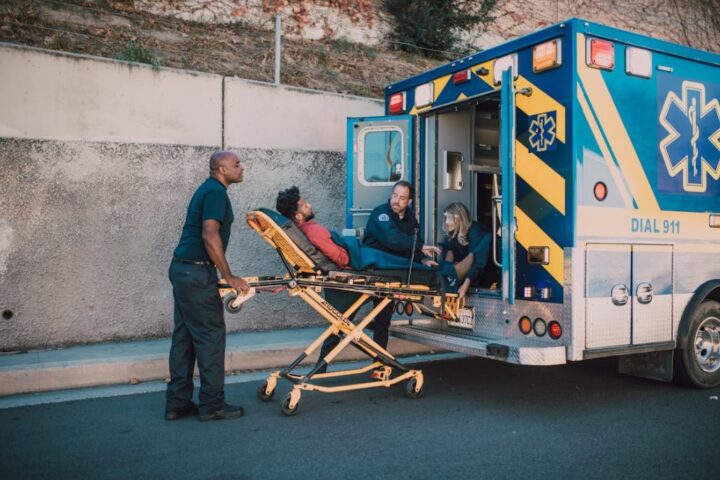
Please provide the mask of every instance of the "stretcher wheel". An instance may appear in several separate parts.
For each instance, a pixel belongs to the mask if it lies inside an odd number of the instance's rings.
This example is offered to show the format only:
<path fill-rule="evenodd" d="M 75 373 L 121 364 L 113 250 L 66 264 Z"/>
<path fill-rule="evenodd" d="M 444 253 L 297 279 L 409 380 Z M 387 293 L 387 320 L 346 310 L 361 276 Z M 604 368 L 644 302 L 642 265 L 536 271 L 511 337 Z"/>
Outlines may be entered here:
<path fill-rule="evenodd" d="M 275 392 L 275 388 L 273 388 L 268 394 L 267 391 L 267 387 L 268 385 L 266 380 L 257 390 L 258 398 L 262 401 L 266 402 L 270 401 L 273 397 Z"/>
<path fill-rule="evenodd" d="M 406 384 L 406 394 L 408 398 L 412 399 L 416 399 L 422 396 L 423 389 L 422 385 L 417 391 L 416 388 L 417 382 L 415 378 L 411 378 Z"/>
<path fill-rule="evenodd" d="M 224 307 L 227 312 L 235 314 L 239 312 L 242 308 L 242 304 L 234 308 L 231 304 L 238 296 L 234 293 L 228 293 L 223 299 L 223 303 Z"/>
<path fill-rule="evenodd" d="M 288 393 L 283 400 L 281 408 L 284 415 L 288 416 L 292 416 L 296 414 L 299 404 L 299 399 L 292 408 L 290 406 L 292 398 L 291 397 L 291 393 Z"/>

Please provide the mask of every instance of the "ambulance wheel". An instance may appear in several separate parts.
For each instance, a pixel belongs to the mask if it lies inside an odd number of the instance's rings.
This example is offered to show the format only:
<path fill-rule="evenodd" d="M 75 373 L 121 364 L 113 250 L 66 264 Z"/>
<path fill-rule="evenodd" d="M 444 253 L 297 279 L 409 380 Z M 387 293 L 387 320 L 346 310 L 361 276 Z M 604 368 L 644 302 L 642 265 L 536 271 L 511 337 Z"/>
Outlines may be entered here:
<path fill-rule="evenodd" d="M 223 304 L 226 311 L 230 313 L 235 314 L 239 312 L 242 308 L 242 304 L 234 308 L 231 304 L 238 296 L 234 293 L 228 293 L 223 299 Z"/>
<path fill-rule="evenodd" d="M 270 401 L 273 398 L 275 391 L 274 387 L 268 394 L 267 391 L 267 382 L 266 380 L 263 384 L 258 387 L 257 391 L 258 397 L 261 401 L 266 402 Z"/>
<path fill-rule="evenodd" d="M 283 400 L 281 408 L 282 412 L 285 416 L 292 416 L 297 414 L 297 410 L 299 406 L 299 400 L 291 409 L 290 405 L 291 401 L 291 393 L 288 393 Z"/>
<path fill-rule="evenodd" d="M 675 362 L 676 378 L 680 384 L 702 388 L 711 388 L 720 385 L 720 303 L 712 300 L 706 300 L 698 306 L 688 319 L 687 335 L 684 345 L 680 345 L 675 352 Z"/>
<path fill-rule="evenodd" d="M 417 382 L 415 378 L 411 378 L 406 384 L 406 396 L 411 399 L 417 399 L 421 397 L 423 390 L 422 385 L 419 390 L 416 388 Z"/>

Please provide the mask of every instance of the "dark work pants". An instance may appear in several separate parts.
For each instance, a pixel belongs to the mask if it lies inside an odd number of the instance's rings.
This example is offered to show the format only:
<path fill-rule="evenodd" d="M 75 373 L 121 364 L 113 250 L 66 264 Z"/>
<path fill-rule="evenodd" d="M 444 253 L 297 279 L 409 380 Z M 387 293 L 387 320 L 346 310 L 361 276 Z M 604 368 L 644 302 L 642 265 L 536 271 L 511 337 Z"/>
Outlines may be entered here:
<path fill-rule="evenodd" d="M 394 307 L 394 302 L 390 302 L 387 307 L 382 310 L 374 320 L 374 325 L 373 340 L 386 350 L 388 344 L 390 323 Z M 360 294 L 327 289 L 325 291 L 325 299 L 334 307 L 342 313 L 356 301 Z M 319 360 L 323 359 L 340 341 L 340 337 L 332 335 L 326 339 L 321 348 L 319 355 Z M 380 299 L 373 299 L 373 304 L 376 305 L 380 302 Z M 350 316 L 350 320 L 353 320 L 357 311 Z M 322 368 L 318 373 L 322 373 L 326 370 Z"/>
<path fill-rule="evenodd" d="M 170 379 L 166 394 L 166 411 L 176 410 L 186 406 L 193 398 L 193 372 L 196 359 L 200 376 L 199 410 L 201 415 L 209 413 L 222 407 L 224 403 L 225 351 L 226 334 L 222 303 L 217 288 L 217 272 L 213 265 L 201 265 L 183 264 L 172 261 L 169 271 L 169 277 L 173 287 L 174 305 L 174 329 L 169 357 Z"/>

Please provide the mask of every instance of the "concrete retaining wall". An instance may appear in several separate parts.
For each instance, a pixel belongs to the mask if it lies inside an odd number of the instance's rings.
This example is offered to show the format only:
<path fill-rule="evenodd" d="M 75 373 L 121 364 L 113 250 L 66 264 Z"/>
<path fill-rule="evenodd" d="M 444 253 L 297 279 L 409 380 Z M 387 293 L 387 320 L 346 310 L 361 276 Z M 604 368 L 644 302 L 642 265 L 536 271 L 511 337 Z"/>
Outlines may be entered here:
<path fill-rule="evenodd" d="M 345 116 L 381 115 L 383 105 L 376 101 L 168 69 L 154 71 L 150 67 L 0 44 L 0 266 L 0 312 L 12 312 L 11 319 L 0 317 L 0 349 L 9 350 L 169 335 L 172 323 L 172 298 L 166 273 L 171 254 L 177 242 L 191 193 L 207 176 L 207 159 L 212 151 L 223 146 L 235 149 L 246 168 L 245 183 L 229 188 L 237 218 L 227 253 L 231 266 L 238 275 L 281 273 L 282 267 L 274 252 L 243 223 L 243 212 L 259 206 L 272 206 L 278 190 L 297 183 L 313 204 L 319 219 L 334 230 L 343 227 Z M 320 324 L 305 304 L 282 293 L 274 296 L 260 296 L 237 315 L 226 316 L 229 331 L 260 330 Z"/>

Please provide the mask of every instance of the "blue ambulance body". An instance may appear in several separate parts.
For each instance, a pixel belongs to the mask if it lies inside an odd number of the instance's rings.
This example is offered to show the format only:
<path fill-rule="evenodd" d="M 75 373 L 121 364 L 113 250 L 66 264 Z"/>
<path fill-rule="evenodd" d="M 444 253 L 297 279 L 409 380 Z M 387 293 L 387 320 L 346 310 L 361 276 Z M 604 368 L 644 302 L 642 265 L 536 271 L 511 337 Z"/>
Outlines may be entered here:
<path fill-rule="evenodd" d="M 465 202 L 474 218 L 494 231 L 493 251 L 483 278 L 474 283 L 467 300 L 467 313 L 459 323 L 412 319 L 394 322 L 393 335 L 438 347 L 520 364 L 549 365 L 604 356 L 620 356 L 621 371 L 667 380 L 676 375 L 698 386 L 720 385 L 720 56 L 577 19 L 572 19 L 385 87 L 386 116 L 348 119 L 348 148 L 346 233 L 360 233 L 373 207 L 387 200 L 392 184 L 402 177 L 416 184 L 416 206 L 425 243 L 440 243 L 444 208 L 451 202 Z"/>

